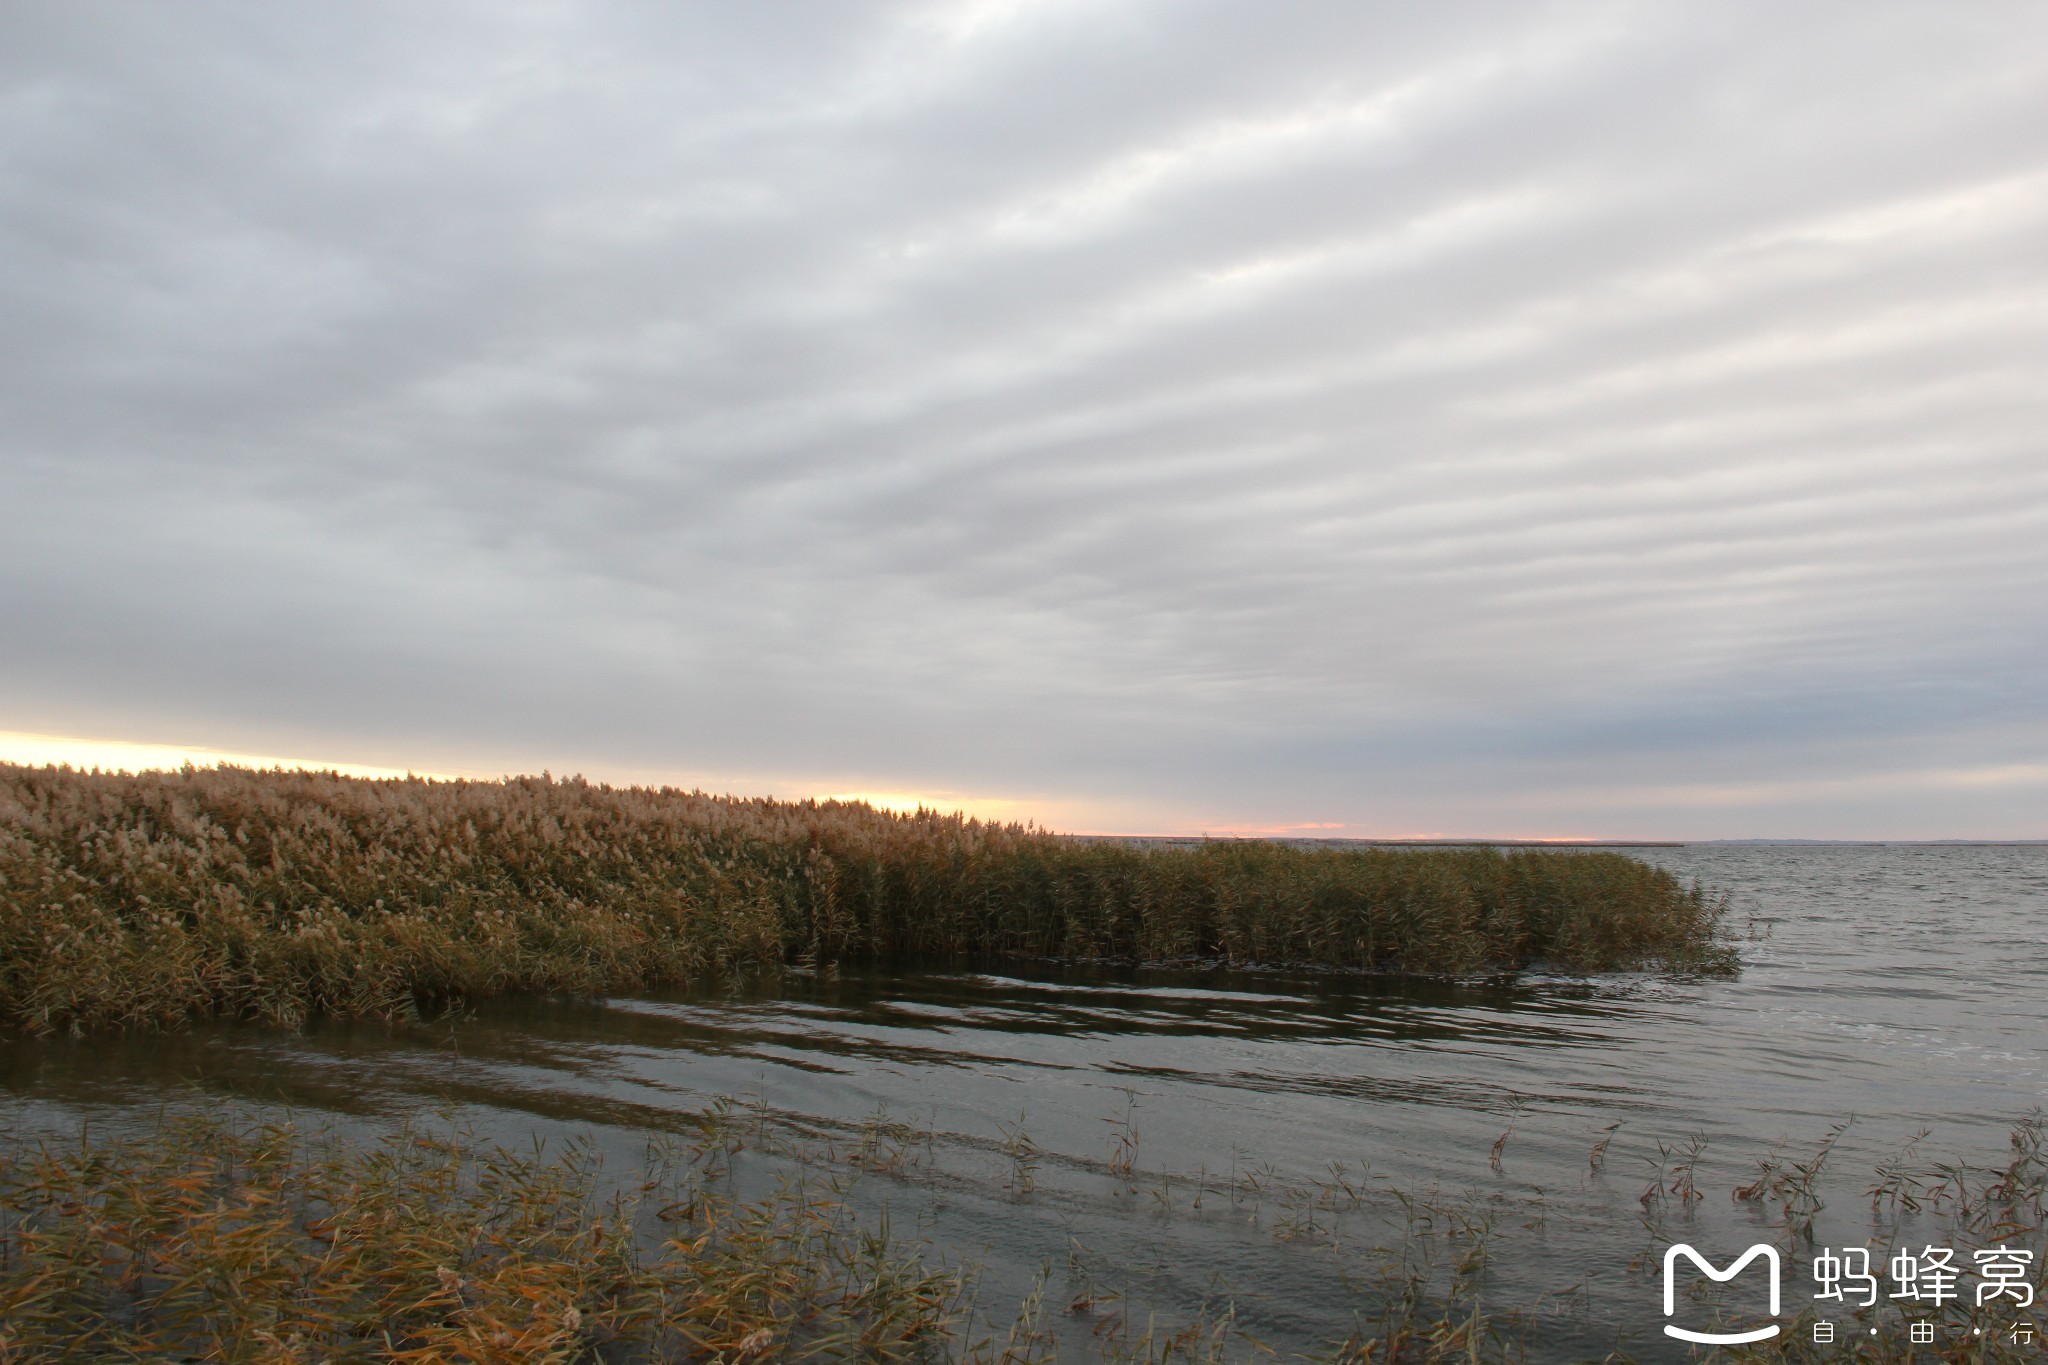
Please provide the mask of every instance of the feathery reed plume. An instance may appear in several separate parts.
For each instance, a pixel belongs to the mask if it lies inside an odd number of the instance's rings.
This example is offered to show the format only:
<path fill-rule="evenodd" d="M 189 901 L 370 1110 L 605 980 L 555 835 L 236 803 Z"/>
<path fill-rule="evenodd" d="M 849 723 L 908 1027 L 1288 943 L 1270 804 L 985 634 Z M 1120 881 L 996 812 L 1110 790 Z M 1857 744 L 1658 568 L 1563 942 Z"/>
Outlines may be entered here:
<path fill-rule="evenodd" d="M 164 1026 L 213 1015 L 296 1025 L 313 1015 L 401 1018 L 511 992 L 617 993 L 785 963 L 951 956 L 1091 958 L 1463 973 L 1544 961 L 1575 971 L 1641 966 L 1726 970 L 1734 960 L 1719 932 L 1721 901 L 1643 862 L 1614 853 L 1492 849 L 1330 850 L 1231 840 L 1182 849 L 1080 839 L 926 810 L 900 815 L 855 802 L 749 799 L 528 777 L 492 782 L 360 779 L 328 774 L 219 768 L 131 775 L 0 765 L 0 1030 L 33 1033 Z"/>

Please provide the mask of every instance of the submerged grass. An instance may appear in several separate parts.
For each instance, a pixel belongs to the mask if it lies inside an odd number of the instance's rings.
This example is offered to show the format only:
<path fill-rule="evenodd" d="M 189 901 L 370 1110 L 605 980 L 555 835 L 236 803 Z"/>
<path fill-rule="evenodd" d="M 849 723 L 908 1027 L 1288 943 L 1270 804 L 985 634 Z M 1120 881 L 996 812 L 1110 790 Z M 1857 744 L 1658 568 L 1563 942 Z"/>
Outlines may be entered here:
<path fill-rule="evenodd" d="M 303 1135 L 290 1126 L 249 1127 L 189 1118 L 148 1136 L 0 1154 L 0 1362 L 59 1360 L 534 1362 L 583 1360 L 920 1359 L 955 1330 L 964 1281 L 856 1223 L 830 1192 L 799 1181 L 751 1204 L 720 1192 L 695 1169 L 653 1171 L 636 1200 L 594 1198 L 595 1163 L 580 1149 L 554 1157 L 467 1145 L 459 1135 L 407 1129 L 369 1146 Z"/>
<path fill-rule="evenodd" d="M 1817 1217 L 1825 1207 L 1823 1174 L 1852 1119 L 1833 1125 L 1804 1159 L 1787 1153 L 1782 1144 L 1756 1162 L 1753 1179 L 1731 1190 L 1732 1200 L 1754 1211 L 1753 1231 L 1769 1237 L 1786 1254 L 1787 1310 L 1781 1336 L 1766 1343 L 1718 1349 L 1708 1358 L 1757 1365 L 1922 1365 L 2010 1365 L 2041 1361 L 2048 1348 L 2048 1116 L 2037 1110 L 2014 1124 L 2002 1165 L 1917 1161 L 1917 1146 L 1930 1132 L 1924 1128 L 1895 1155 L 1878 1161 L 1868 1189 L 1869 1217 L 1838 1223 L 1839 1247 L 1861 1247 L 1884 1284 L 1859 1301 L 1856 1287 L 1813 1294 L 1812 1256 L 1830 1249 L 1816 1240 Z M 1654 1277 L 1661 1249 L 1685 1236 L 1698 1159 L 1707 1141 L 1697 1136 L 1682 1144 L 1657 1143 L 1659 1180 L 1641 1198 L 1648 1241 L 1635 1267 L 1646 1281 Z M 2024 1263 L 2009 1291 L 1986 1292 L 1982 1283 L 1953 1285 L 1946 1298 L 1893 1292 L 1896 1254 L 1918 1257 L 1944 1247 L 1967 1269 L 1975 1253 L 1992 1251 Z M 1684 1295 L 1721 1313 L 1722 1287 L 1698 1275 Z M 1733 1330 L 1755 1326 L 1761 1319 L 1746 1317 Z M 1913 1324 L 1923 1327 L 1923 1339 L 1913 1340 Z"/>
<path fill-rule="evenodd" d="M 1086 1287 L 1062 1306 L 1046 1304 L 1047 1274 L 1011 1313 L 977 1317 L 975 1274 L 892 1237 L 886 1222 L 852 1215 L 830 1154 L 793 1148 L 761 1129 L 740 1137 L 730 1105 L 705 1112 L 696 1144 L 654 1143 L 636 1184 L 606 1197 L 589 1148 L 523 1153 L 472 1141 L 464 1132 L 407 1126 L 375 1142 L 188 1113 L 141 1133 L 0 1152 L 0 1365 L 34 1361 L 467 1362 L 957 1361 L 973 1365 L 1024 1365 L 1080 1357 L 1108 1362 L 1259 1360 L 1276 1354 L 1241 1326 L 1227 1298 L 1170 1325 L 1134 1320 L 1130 1299 L 1081 1262 L 1068 1268 Z M 1455 1290 L 1449 1303 L 1431 1297 L 1411 1246 L 1385 1281 L 1374 1324 L 1312 1357 L 1334 1361 L 1507 1359 L 1506 1336 Z M 766 1197 L 746 1202 L 732 1194 L 731 1152 L 751 1139 L 804 1161 Z M 1250 1207 L 1271 1190 L 1213 1186 L 1211 1196 Z"/>
<path fill-rule="evenodd" d="M 125 1134 L 0 1149 L 0 1361 L 424 1362 L 906 1360 L 1008 1365 L 1069 1359 L 1123 1362 L 1301 1360 L 1498 1363 L 1563 1357 L 1629 1362 L 1632 1346 L 1657 1355 L 1658 1249 L 1695 1233 L 1682 1195 L 1645 1206 L 1650 1245 L 1620 1286 L 1602 1278 L 1614 1345 L 1588 1356 L 1588 1281 L 1520 1305 L 1505 1301 L 1493 1267 L 1574 1245 L 1588 1229 L 1540 1194 L 1403 1189 L 1368 1171 L 1333 1164 L 1327 1177 L 1283 1176 L 1265 1163 L 1233 1161 L 1230 1173 L 1142 1171 L 1111 1158 L 1074 1164 L 1114 1188 L 1158 1182 L 1157 1206 L 1139 1213 L 1172 1245 L 1177 1224 L 1233 1227 L 1342 1264 L 1352 1328 L 1299 1355 L 1262 1339 L 1228 1286 L 1153 1306 L 1144 1266 L 1071 1243 L 1063 1288 L 1049 1263 L 1017 1305 L 981 1303 L 975 1273 L 943 1252 L 892 1238 L 886 1215 L 856 1215 L 851 1180 L 923 1181 L 935 1135 L 880 1116 L 821 1144 L 813 1122 L 725 1101 L 651 1139 L 645 1165 L 620 1182 L 605 1178 L 589 1146 L 515 1152 L 475 1141 L 459 1128 L 411 1125 L 372 1140 L 255 1121 L 177 1114 Z M 1786 1333 L 1765 1346 L 1693 1353 L 1699 1359 L 1758 1362 L 1925 1361 L 2004 1365 L 2039 1359 L 2039 1309 L 1953 1302 L 1932 1345 L 1913 1344 L 1896 1310 L 1837 1307 L 1842 1344 L 1822 1350 L 1810 1328 L 1827 1307 L 1806 1300 L 1799 1261 L 1814 1250 L 1797 1173 L 1820 1163 L 1771 1163 L 1764 1183 L 1735 1195 L 1765 1205 L 1788 1264 Z M 1875 1243 L 2043 1248 L 2044 1127 L 2038 1114 L 2018 1124 L 2005 1166 L 1888 1164 L 1872 1191 Z M 741 1198 L 734 1159 L 755 1151 L 780 1175 L 769 1193 Z M 1895 1173 L 1925 1192 L 1924 1219 L 1904 1225 L 1883 1181 Z M 1721 1287 L 1701 1279 L 1685 1295 L 1716 1323 Z"/>
<path fill-rule="evenodd" d="M 1030 956 L 1469 972 L 1547 962 L 1572 971 L 1650 966 L 1718 970 L 1731 966 L 1716 898 L 1640 861 L 1613 853 L 1486 849 L 1326 850 L 1247 841 L 1149 849 L 928 812 L 896 814 L 857 803 L 748 799 L 537 778 L 448 783 L 224 768 L 133 775 L 0 765 L 0 1030 L 31 1033 L 170 1026 L 201 1016 L 235 1016 L 294 1026 L 312 1015 L 403 1018 L 506 992 L 620 992 L 764 966 L 936 955 Z"/>

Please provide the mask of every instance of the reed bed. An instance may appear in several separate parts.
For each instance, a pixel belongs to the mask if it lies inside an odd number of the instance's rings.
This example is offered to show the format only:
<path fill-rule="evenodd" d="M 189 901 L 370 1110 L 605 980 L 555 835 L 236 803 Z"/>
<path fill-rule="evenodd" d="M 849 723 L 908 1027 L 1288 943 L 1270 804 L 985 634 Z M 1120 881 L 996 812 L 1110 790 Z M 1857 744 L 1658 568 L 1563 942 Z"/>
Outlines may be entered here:
<path fill-rule="evenodd" d="M 1047 1365 L 1061 1359 L 1151 1363 L 1273 1359 L 1274 1351 L 1240 1328 L 1227 1301 L 1172 1325 L 1133 1322 L 1130 1307 L 1085 1264 L 1073 1268 L 1088 1288 L 1048 1304 L 1044 1275 L 1003 1328 L 976 1317 L 974 1275 L 851 1215 L 829 1152 L 794 1149 L 726 1106 L 702 1114 L 695 1143 L 655 1143 L 635 1183 L 606 1195 L 589 1148 L 523 1153 L 478 1143 L 463 1131 L 406 1126 L 376 1142 L 189 1113 L 167 1116 L 152 1130 L 0 1152 L 0 1365 L 47 1361 L 207 1361 L 253 1365 L 354 1361 L 531 1365 L 541 1362 L 956 1361 L 966 1365 Z M 1410 1246 L 1367 1328 L 1310 1356 L 1327 1361 L 1506 1361 L 1510 1337 L 1478 1311 L 1463 1271 L 1450 1303 L 1432 1299 Z M 731 1156 L 753 1141 L 809 1163 L 752 1203 L 733 1196 Z M 1248 1170 L 1245 1180 L 1209 1191 L 1231 1214 L 1274 1196 L 1276 1186 Z M 1445 1204 L 1416 1209 L 1409 1228 L 1446 1214 Z"/>
<path fill-rule="evenodd" d="M 347 1138 L 281 1123 L 177 1113 L 114 1138 L 86 1136 L 0 1150 L 0 1365 L 31 1361 L 418 1362 L 919 1360 L 1011 1365 L 1069 1359 L 1121 1362 L 1272 1360 L 1280 1354 L 1247 1327 L 1229 1290 L 1153 1307 L 1132 1266 L 1076 1249 L 1061 1277 L 1048 1265 L 1018 1305 L 981 1303 L 974 1274 L 944 1252 L 893 1239 L 884 1218 L 853 1214 L 851 1181 L 882 1180 L 947 1191 L 981 1179 L 983 1151 L 881 1114 L 843 1134 L 821 1134 L 815 1120 L 722 1100 L 650 1140 L 646 1164 L 613 1181 L 585 1146 L 511 1153 L 450 1127 L 405 1126 L 380 1138 Z M 1593 1236 L 1584 1219 L 1533 1190 L 1470 1192 L 1398 1187 L 1367 1169 L 1333 1165 L 1324 1177 L 1285 1174 L 1246 1154 L 1224 1170 L 1148 1170 L 1132 1136 L 1102 1159 L 1061 1158 L 1067 1176 L 1166 1230 L 1181 1224 L 1227 1226 L 1348 1267 L 1352 1329 L 1290 1358 L 1347 1362 L 1505 1362 L 1582 1355 L 1558 1338 L 1560 1322 L 1589 1327 L 1581 1284 L 1531 1303 L 1505 1303 L 1493 1270 Z M 1982 1167 L 1898 1157 L 1877 1167 L 1859 1243 L 2043 1247 L 2048 1158 L 2038 1114 L 2018 1123 L 2004 1163 Z M 1813 1344 L 1810 1324 L 1827 1309 L 1790 1290 L 1783 1337 L 1760 1347 L 1699 1353 L 1714 1360 L 2009 1364 L 2041 1359 L 2039 1344 L 2012 1339 L 2016 1316 L 2043 1330 L 2040 1309 L 1977 1307 L 1966 1295 L 1943 1311 L 1937 1343 L 1913 1345 L 1897 1311 L 1849 1309 L 1839 1346 Z M 1615 1335 L 1608 1362 L 1656 1351 L 1659 1250 L 1694 1233 L 1700 1142 L 1658 1144 L 1658 1181 L 1642 1200 L 1647 1241 L 1636 1265 L 1600 1291 Z M 1780 1245 L 1794 1287 L 1813 1246 L 1816 1182 L 1841 1128 L 1803 1158 L 1772 1152 L 1731 1196 L 1759 1214 L 1748 1235 Z M 781 1173 L 771 1193 L 749 1200 L 735 1194 L 740 1155 Z M 1018 1129 L 996 1153 L 1022 1166 L 1041 1154 Z M 1030 1181 L 1007 1183 L 997 1197 L 1029 1204 L 1047 1195 Z M 1686 1297 L 1714 1302 L 1720 1288 L 1702 1280 Z"/>
<path fill-rule="evenodd" d="M 214 1015 L 296 1025 L 314 1015 L 408 1018 L 506 992 L 616 993 L 787 964 L 945 956 L 1092 958 L 1464 973 L 1548 963 L 1565 970 L 1732 968 L 1716 897 L 1617 853 L 1486 849 L 1326 850 L 1239 840 L 1150 849 L 925 811 L 899 815 L 858 803 L 750 799 L 529 777 L 493 782 L 352 779 L 331 774 L 215 768 L 133 775 L 0 765 L 0 1030 L 36 1034 L 166 1026 Z"/>
<path fill-rule="evenodd" d="M 799 1181 L 751 1204 L 719 1191 L 694 1168 L 652 1171 L 634 1199 L 594 1197 L 596 1165 L 582 1149 L 550 1157 L 468 1145 L 459 1134 L 406 1129 L 375 1145 L 353 1144 L 279 1125 L 245 1127 L 188 1117 L 140 1137 L 0 1153 L 0 1362 L 114 1360 L 471 1362 L 475 1365 L 595 1360 L 924 1359 L 955 1331 L 964 1281 L 856 1223 L 830 1194 Z"/>

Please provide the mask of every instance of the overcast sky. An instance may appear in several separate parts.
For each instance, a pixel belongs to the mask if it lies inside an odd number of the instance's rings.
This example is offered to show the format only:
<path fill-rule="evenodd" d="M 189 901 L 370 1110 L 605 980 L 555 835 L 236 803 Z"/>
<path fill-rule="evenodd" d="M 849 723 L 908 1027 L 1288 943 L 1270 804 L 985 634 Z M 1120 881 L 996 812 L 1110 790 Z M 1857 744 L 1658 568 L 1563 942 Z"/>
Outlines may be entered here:
<path fill-rule="evenodd" d="M 893 792 L 1080 829 L 1608 836 L 2048 836 L 2048 7 L 2029 4 L 1240 3 L 107 5 L 47 0 L 0 15 L 0 731 L 447 772 L 569 771 L 782 795 Z"/>

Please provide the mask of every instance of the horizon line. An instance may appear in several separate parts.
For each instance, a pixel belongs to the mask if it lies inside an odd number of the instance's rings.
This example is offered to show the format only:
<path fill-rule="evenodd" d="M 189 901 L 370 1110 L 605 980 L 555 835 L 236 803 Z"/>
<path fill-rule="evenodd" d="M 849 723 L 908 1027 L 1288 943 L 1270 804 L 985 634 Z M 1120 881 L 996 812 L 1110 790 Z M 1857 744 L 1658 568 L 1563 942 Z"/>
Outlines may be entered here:
<path fill-rule="evenodd" d="M 330 774 L 351 780 L 497 783 L 537 777 L 615 787 L 693 791 L 745 800 L 863 801 L 879 809 L 911 814 L 913 798 L 923 810 L 996 824 L 1029 825 L 1064 837 L 1145 841 L 1278 841 L 1313 844 L 1432 847 L 1625 848 L 1712 846 L 1951 846 L 2023 847 L 2048 844 L 2048 837 L 1795 837 L 1761 835 L 1716 838 L 1652 837 L 1331 834 L 1308 831 L 1331 829 L 1333 822 L 1234 831 L 1229 829 L 1171 833 L 1062 829 L 1040 819 L 973 807 L 1024 805 L 1024 800 L 968 800 L 950 808 L 943 796 L 858 791 L 818 792 L 805 797 L 777 798 L 772 791 L 747 796 L 728 786 L 723 793 L 681 774 L 659 782 L 637 773 L 638 780 L 590 779 L 580 772 L 556 776 L 552 772 L 450 773 L 231 752 L 200 746 L 137 744 L 44 733 L 1 731 L 0 765 L 111 774 L 176 773 L 187 767 L 198 769 L 238 768 L 254 772 L 304 772 Z M 159 762 L 105 767 L 77 751 L 81 748 L 112 760 L 115 750 L 134 760 L 145 755 Z M 43 750 L 35 758 L 5 749 Z"/>

